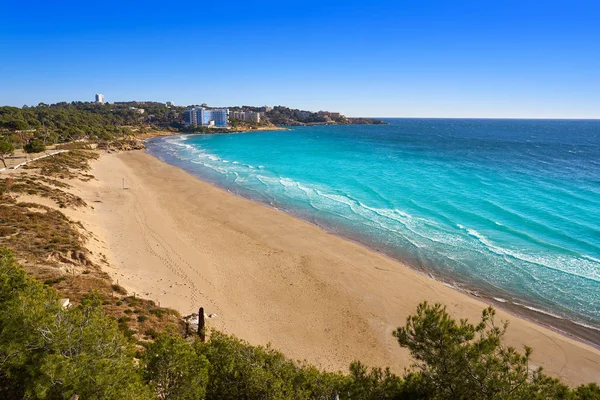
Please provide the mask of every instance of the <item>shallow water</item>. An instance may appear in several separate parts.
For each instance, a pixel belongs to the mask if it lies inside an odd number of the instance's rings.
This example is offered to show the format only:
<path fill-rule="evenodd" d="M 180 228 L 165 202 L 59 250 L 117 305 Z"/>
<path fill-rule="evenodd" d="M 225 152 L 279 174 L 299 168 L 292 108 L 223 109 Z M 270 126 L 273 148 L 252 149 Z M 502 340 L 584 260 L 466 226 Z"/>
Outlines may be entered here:
<path fill-rule="evenodd" d="M 274 206 L 309 220 L 329 230 L 382 250 L 434 275 L 495 298 L 594 328 L 600 327 L 600 121 L 531 120 L 390 119 L 388 125 L 363 125 L 295 127 L 288 131 L 258 132 L 222 135 L 190 135 L 156 138 L 148 142 L 149 152 L 168 162 L 233 192 Z"/>

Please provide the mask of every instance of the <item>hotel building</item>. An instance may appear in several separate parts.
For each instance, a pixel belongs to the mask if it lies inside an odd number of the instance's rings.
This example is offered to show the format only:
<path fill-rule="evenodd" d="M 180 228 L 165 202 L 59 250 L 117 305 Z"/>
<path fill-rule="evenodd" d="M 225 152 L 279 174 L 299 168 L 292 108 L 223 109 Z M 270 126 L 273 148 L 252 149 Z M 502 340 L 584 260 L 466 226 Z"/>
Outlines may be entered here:
<path fill-rule="evenodd" d="M 244 121 L 251 121 L 256 123 L 260 123 L 261 116 L 261 112 L 247 111 L 232 111 L 230 114 L 230 118 L 239 120 Z"/>
<path fill-rule="evenodd" d="M 184 111 L 184 120 L 185 126 L 194 125 L 209 126 L 224 127 L 228 126 L 228 109 L 216 109 L 194 108 Z"/>

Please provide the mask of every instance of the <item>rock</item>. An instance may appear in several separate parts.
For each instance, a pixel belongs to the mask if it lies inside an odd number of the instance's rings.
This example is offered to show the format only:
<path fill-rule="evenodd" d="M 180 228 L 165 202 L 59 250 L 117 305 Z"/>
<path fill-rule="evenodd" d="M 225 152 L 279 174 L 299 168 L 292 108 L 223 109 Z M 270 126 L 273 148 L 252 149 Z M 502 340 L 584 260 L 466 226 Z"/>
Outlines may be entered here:
<path fill-rule="evenodd" d="M 59 305 L 63 308 L 67 308 L 71 306 L 70 299 L 68 298 L 62 298 L 58 300 Z"/>

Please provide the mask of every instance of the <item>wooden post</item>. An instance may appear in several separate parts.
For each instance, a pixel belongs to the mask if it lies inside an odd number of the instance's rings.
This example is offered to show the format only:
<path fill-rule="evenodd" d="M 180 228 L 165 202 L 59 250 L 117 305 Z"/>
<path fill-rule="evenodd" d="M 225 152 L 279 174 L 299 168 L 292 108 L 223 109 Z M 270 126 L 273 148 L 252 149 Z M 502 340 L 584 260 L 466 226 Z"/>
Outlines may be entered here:
<path fill-rule="evenodd" d="M 198 334 L 202 342 L 205 342 L 205 325 L 204 308 L 200 307 L 199 311 L 198 322 Z"/>

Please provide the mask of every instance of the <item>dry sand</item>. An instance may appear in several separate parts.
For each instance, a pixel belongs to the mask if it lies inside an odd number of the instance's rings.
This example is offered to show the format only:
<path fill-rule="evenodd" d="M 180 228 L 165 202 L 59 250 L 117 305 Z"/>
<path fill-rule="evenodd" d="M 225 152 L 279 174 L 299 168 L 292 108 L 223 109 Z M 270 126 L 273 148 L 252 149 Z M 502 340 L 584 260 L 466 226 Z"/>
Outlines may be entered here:
<path fill-rule="evenodd" d="M 218 317 L 209 320 L 209 326 L 234 334 L 254 344 L 271 344 L 292 359 L 303 359 L 329 370 L 345 369 L 352 360 L 358 359 L 372 366 L 391 366 L 397 373 L 410 365 L 409 353 L 398 346 L 391 334 L 423 300 L 445 303 L 454 316 L 476 320 L 486 304 L 416 272 L 396 261 L 281 212 L 235 196 L 202 181 L 141 151 L 104 155 L 94 164 L 92 173 L 98 180 L 78 184 L 77 193 L 95 208 L 76 215 L 97 238 L 93 248 L 106 254 L 111 265 L 108 272 L 128 290 L 186 314 L 196 311 L 200 305 Z M 526 344 L 534 348 L 533 362 L 544 367 L 547 372 L 572 384 L 600 381 L 600 351 L 528 321 L 499 310 L 497 318 L 510 321 L 507 343 L 517 347 Z M 122 190 L 122 177 L 128 189 Z"/>

